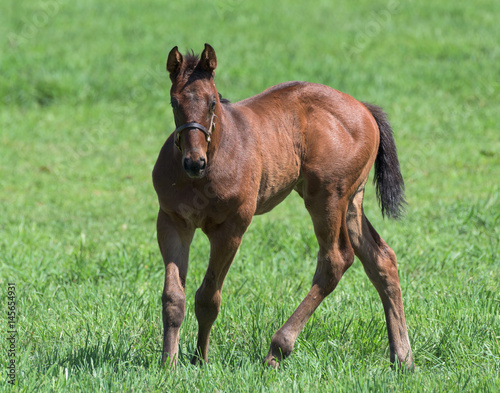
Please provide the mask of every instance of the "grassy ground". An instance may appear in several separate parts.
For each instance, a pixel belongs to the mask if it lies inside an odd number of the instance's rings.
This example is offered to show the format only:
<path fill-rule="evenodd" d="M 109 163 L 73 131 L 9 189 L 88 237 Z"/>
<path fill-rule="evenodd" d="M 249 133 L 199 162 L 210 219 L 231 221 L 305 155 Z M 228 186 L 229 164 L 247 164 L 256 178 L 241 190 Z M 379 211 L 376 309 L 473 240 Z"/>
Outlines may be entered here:
<path fill-rule="evenodd" d="M 6 379 L 8 360 L 8 283 L 16 284 L 16 391 L 300 392 L 315 391 L 500 391 L 500 253 L 500 150 L 499 125 L 500 2 L 488 0 L 474 2 L 385 0 L 296 2 L 288 4 L 241 0 L 162 2 L 44 0 L 2 2 L 0 16 L 0 283 L 2 296 L 0 391 L 11 391 Z M 296 79 L 327 84 L 385 108 L 391 117 L 407 187 L 409 210 L 403 222 L 382 221 L 372 188 L 366 193 L 366 215 L 397 253 L 408 325 L 417 370 L 412 376 L 391 371 L 382 305 L 357 260 L 333 294 L 321 305 L 300 336 L 293 354 L 278 371 L 263 368 L 260 363 L 273 334 L 308 292 L 315 266 L 316 244 L 309 219 L 300 199 L 293 195 L 268 215 L 254 219 L 226 281 L 221 312 L 212 334 L 209 366 L 197 368 L 187 362 L 194 349 L 196 329 L 192 299 L 207 266 L 208 242 L 198 233 L 193 244 L 187 287 L 187 314 L 181 334 L 181 364 L 173 373 L 158 367 L 161 347 L 160 297 L 164 270 L 155 239 L 156 198 L 149 175 L 160 147 L 173 128 L 164 63 L 171 46 L 200 51 L 208 41 L 218 54 L 217 84 L 220 91 L 234 102 L 279 82 Z"/>

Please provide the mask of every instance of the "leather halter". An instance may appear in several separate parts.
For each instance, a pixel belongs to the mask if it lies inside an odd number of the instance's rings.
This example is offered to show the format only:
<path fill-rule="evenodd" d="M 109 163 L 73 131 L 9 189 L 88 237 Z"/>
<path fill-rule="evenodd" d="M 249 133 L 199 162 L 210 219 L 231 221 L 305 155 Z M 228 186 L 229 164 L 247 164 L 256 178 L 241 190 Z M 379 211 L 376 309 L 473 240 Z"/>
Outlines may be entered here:
<path fill-rule="evenodd" d="M 213 113 L 210 121 L 210 125 L 208 129 L 199 123 L 193 122 L 189 122 L 182 125 L 176 128 L 174 132 L 174 142 L 179 151 L 181 151 L 180 140 L 181 132 L 187 129 L 197 129 L 201 131 L 205 134 L 207 143 L 211 143 L 211 135 L 217 121 L 214 122 L 214 118 L 218 117 Z"/>

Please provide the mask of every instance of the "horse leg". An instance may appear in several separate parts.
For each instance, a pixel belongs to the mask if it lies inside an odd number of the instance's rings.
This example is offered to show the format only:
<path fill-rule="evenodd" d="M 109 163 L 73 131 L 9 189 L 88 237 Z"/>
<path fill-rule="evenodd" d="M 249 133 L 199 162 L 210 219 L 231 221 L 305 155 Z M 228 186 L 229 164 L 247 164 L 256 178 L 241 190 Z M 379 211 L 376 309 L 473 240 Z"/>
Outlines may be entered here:
<path fill-rule="evenodd" d="M 242 236 L 246 229 L 247 225 L 243 227 L 238 227 L 233 223 L 226 223 L 213 232 L 207 233 L 209 238 L 211 247 L 209 263 L 207 270 L 201 285 L 197 291 L 195 297 L 195 312 L 199 327 L 197 342 L 197 352 L 192 359 L 193 364 L 197 363 L 208 362 L 208 357 L 209 339 L 211 328 L 217 317 L 220 309 L 221 299 L 221 292 L 224 280 L 242 240 Z"/>
<path fill-rule="evenodd" d="M 169 365 L 175 365 L 177 360 L 179 341 L 179 333 L 180 327 L 184 319 L 185 309 L 185 294 L 184 290 L 188 265 L 189 249 L 194 233 L 194 229 L 182 223 L 176 223 L 166 214 L 160 209 L 157 221 L 157 234 L 158 242 L 165 266 L 165 276 L 164 287 L 162 295 L 162 315 L 164 331 L 162 358 L 162 366 L 169 360 Z"/>
<path fill-rule="evenodd" d="M 361 261 L 368 276 L 378 292 L 383 304 L 388 333 L 391 363 L 397 361 L 399 365 L 405 364 L 408 369 L 413 370 L 414 366 L 412 353 L 408 336 L 404 313 L 399 277 L 398 277 L 396 256 L 393 251 L 378 234 L 364 215 L 362 205 L 364 190 L 360 189 L 350 201 L 347 217 L 347 224 L 350 240 L 356 254 Z"/>
<path fill-rule="evenodd" d="M 334 290 L 345 271 L 350 267 L 354 259 L 354 253 L 350 244 L 345 223 L 347 205 L 347 201 L 341 200 L 329 196 L 321 200 L 317 198 L 309 201 L 305 197 L 305 202 L 313 221 L 315 233 L 319 244 L 319 251 L 317 259 L 317 268 L 312 283 L 312 287 L 305 298 L 287 321 L 274 335 L 271 341 L 270 349 L 263 362 L 272 367 L 279 367 L 279 361 L 289 355 L 299 334 L 315 310 L 326 296 Z"/>

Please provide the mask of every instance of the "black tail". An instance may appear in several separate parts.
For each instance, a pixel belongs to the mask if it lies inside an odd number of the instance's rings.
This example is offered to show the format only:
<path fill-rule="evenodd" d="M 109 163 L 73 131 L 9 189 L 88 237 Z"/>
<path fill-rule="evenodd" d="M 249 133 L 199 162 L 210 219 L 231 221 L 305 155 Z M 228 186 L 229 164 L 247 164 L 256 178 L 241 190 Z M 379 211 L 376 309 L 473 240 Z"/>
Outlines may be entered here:
<path fill-rule="evenodd" d="M 406 203 L 405 198 L 405 191 L 404 181 L 400 169 L 395 142 L 393 137 L 393 133 L 387 118 L 387 114 L 380 108 L 371 104 L 363 103 L 371 113 L 375 119 L 379 129 L 380 135 L 380 140 L 379 147 L 374 167 L 375 168 L 374 181 L 377 197 L 382 211 L 382 215 L 397 219 L 403 215 Z"/>

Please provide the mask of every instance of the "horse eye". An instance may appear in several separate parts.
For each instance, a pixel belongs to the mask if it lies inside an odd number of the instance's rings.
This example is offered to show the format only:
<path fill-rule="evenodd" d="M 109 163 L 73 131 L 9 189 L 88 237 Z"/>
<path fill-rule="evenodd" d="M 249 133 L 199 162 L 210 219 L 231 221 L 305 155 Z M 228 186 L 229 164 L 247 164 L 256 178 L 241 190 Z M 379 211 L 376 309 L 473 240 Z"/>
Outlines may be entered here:
<path fill-rule="evenodd" d="M 214 110 L 216 105 L 216 101 L 215 100 L 210 103 L 210 109 L 213 111 Z"/>
<path fill-rule="evenodd" d="M 175 99 L 171 99 L 171 105 L 173 109 L 178 109 L 179 105 L 178 101 Z"/>

